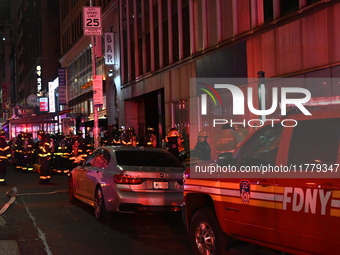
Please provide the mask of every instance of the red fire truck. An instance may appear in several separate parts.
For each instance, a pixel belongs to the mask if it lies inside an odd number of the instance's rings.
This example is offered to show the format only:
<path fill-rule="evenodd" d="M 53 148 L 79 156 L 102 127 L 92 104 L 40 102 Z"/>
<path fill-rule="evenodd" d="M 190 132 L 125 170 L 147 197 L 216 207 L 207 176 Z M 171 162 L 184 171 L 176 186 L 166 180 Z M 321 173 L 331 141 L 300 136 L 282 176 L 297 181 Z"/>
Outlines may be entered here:
<path fill-rule="evenodd" d="M 184 175 L 184 193 L 185 201 L 184 206 L 186 225 L 195 254 L 227 254 L 236 239 L 249 243 L 295 254 L 338 254 L 340 245 L 340 152 L 339 148 L 340 136 L 340 107 L 334 106 L 314 109 L 311 116 L 307 116 L 301 113 L 296 113 L 279 118 L 294 120 L 294 125 L 283 125 L 279 120 L 274 124 L 270 122 L 250 134 L 238 147 L 234 152 L 221 154 L 218 160 L 200 165 L 193 165 L 187 169 Z"/>

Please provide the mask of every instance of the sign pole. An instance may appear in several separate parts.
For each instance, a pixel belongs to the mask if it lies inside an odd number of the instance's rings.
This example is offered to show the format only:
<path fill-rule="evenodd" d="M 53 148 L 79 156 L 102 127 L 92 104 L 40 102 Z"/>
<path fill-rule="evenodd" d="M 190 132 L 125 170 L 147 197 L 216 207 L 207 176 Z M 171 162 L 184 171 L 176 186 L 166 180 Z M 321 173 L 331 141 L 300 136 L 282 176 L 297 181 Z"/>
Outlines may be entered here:
<path fill-rule="evenodd" d="M 98 148 L 99 146 L 99 133 L 98 116 L 98 107 L 95 103 L 94 105 L 94 148 Z M 96 73 L 96 57 L 94 53 L 95 41 L 95 37 L 93 36 L 91 37 L 92 49 L 92 78 L 93 84 L 95 79 Z M 96 92 L 94 91 L 93 91 L 94 93 Z M 94 99 L 93 102 L 94 104 Z"/>
<path fill-rule="evenodd" d="M 87 35 L 91 35 L 92 55 L 92 80 L 93 84 L 94 84 L 96 75 L 96 63 L 95 46 L 96 42 L 95 35 L 98 35 L 98 33 L 102 34 L 101 25 L 101 20 L 100 13 L 98 16 L 98 12 L 88 12 L 88 14 L 84 8 L 84 34 Z M 94 144 L 94 148 L 98 148 L 99 146 L 99 135 L 98 114 L 98 106 L 95 102 L 95 100 L 93 100 L 94 114 L 94 125 L 93 129 Z M 94 6 L 93 5 L 93 1 L 91 0 L 90 1 L 90 7 Z M 93 88 L 93 99 L 94 99 L 95 94 L 96 92 Z"/>

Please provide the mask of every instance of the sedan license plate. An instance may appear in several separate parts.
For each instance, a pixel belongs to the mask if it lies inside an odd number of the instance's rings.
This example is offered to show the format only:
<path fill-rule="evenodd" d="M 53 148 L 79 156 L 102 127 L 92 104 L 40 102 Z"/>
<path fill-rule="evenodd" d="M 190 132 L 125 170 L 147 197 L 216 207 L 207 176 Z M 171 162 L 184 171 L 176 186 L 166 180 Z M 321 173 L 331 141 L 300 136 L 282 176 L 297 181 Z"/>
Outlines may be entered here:
<path fill-rule="evenodd" d="M 154 189 L 169 189 L 169 184 L 168 182 L 154 181 L 153 185 Z"/>

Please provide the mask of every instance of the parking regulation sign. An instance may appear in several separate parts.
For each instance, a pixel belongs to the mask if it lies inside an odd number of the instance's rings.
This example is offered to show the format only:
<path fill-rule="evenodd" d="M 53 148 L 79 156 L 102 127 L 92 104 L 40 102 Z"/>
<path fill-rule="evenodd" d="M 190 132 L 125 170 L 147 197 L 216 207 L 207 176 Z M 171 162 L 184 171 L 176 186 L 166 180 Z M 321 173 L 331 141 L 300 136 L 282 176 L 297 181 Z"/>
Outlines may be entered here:
<path fill-rule="evenodd" d="M 102 35 L 102 31 L 101 12 L 101 7 L 92 6 L 88 7 L 83 6 L 83 22 L 84 32 L 84 36 L 98 36 Z"/>

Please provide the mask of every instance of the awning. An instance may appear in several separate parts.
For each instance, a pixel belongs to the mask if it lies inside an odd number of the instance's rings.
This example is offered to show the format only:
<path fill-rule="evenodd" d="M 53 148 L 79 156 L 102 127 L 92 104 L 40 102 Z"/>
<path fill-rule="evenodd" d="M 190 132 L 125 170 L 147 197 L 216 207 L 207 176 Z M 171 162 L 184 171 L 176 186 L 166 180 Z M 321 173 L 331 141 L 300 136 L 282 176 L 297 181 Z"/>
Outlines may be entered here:
<path fill-rule="evenodd" d="M 83 127 L 94 127 L 94 120 L 90 120 L 92 121 L 88 121 L 80 123 L 80 126 Z M 101 127 L 106 127 L 108 123 L 107 119 L 98 119 L 98 126 Z"/>
<path fill-rule="evenodd" d="M 58 121 L 54 119 L 57 116 L 59 116 L 70 112 L 74 109 L 70 109 L 66 110 L 52 113 L 41 114 L 33 116 L 29 116 L 16 119 L 9 120 L 7 121 L 11 124 L 24 124 L 43 123 L 57 123 Z"/>

